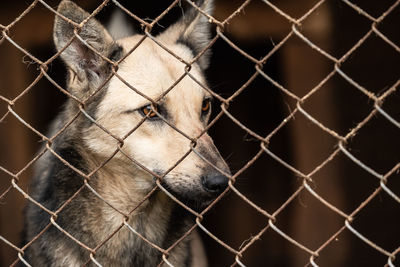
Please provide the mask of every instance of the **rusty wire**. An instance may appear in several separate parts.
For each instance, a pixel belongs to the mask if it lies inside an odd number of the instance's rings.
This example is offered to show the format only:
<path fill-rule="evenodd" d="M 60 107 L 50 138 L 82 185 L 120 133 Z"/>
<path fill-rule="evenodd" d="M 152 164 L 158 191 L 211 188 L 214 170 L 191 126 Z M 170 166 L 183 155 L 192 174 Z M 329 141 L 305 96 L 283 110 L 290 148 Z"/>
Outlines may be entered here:
<path fill-rule="evenodd" d="M 399 53 L 400 47 L 379 30 L 379 26 L 392 11 L 400 4 L 400 0 L 395 1 L 389 8 L 378 17 L 374 17 L 349 0 L 341 1 L 371 22 L 370 30 L 362 36 L 355 45 L 340 57 L 335 57 L 311 41 L 302 30 L 302 25 L 321 5 L 325 4 L 325 0 L 318 1 L 299 18 L 293 17 L 268 0 L 261 0 L 264 4 L 271 8 L 291 25 L 289 32 L 270 52 L 260 59 L 255 58 L 230 40 L 226 33 L 226 26 L 246 9 L 251 0 L 244 1 L 232 14 L 223 20 L 219 20 L 212 15 L 206 13 L 192 2 L 188 1 L 191 6 L 207 17 L 209 22 L 216 27 L 216 34 L 207 46 L 191 62 L 187 62 L 153 37 L 152 29 L 172 8 L 179 4 L 179 0 L 174 0 L 168 8 L 150 23 L 142 19 L 115 0 L 106 0 L 100 3 L 87 19 L 78 24 L 61 15 L 43 0 L 36 0 L 8 25 L 0 25 L 1 35 L 0 44 L 8 42 L 37 64 L 40 73 L 32 83 L 13 99 L 8 98 L 0 95 L 0 100 L 6 104 L 9 110 L 1 117 L 0 123 L 9 116 L 13 116 L 45 142 L 44 149 L 20 170 L 15 173 L 1 166 L 0 171 L 10 176 L 10 185 L 5 191 L 1 192 L 0 199 L 4 198 L 13 187 L 25 198 L 50 215 L 50 219 L 47 225 L 37 236 L 22 247 L 12 243 L 0 234 L 0 241 L 14 249 L 19 254 L 12 266 L 21 262 L 30 267 L 24 258 L 24 251 L 51 226 L 55 227 L 91 254 L 86 263 L 91 262 L 98 266 L 102 264 L 96 260 L 96 252 L 124 227 L 162 253 L 162 262 L 169 266 L 173 266 L 168 260 L 169 252 L 181 241 L 197 228 L 213 239 L 235 256 L 235 261 L 232 265 L 246 266 L 241 261 L 244 252 L 250 248 L 268 231 L 273 231 L 309 255 L 309 265 L 318 266 L 317 260 L 321 252 L 331 244 L 339 234 L 346 230 L 386 257 L 388 266 L 394 266 L 393 262 L 400 251 L 400 247 L 392 251 L 388 251 L 368 238 L 368 233 L 362 233 L 352 224 L 360 211 L 364 208 L 382 191 L 400 204 L 400 197 L 387 186 L 387 182 L 391 175 L 400 170 L 400 162 L 387 173 L 379 173 L 352 154 L 348 147 L 350 141 L 375 115 L 380 114 L 390 123 L 400 129 L 400 123 L 382 107 L 386 99 L 399 90 L 400 78 L 387 90 L 380 95 L 372 92 L 360 84 L 342 69 L 343 64 L 374 34 Z M 118 137 L 100 124 L 86 112 L 85 106 L 114 75 L 132 90 L 155 104 L 172 90 L 185 77 L 191 78 L 220 101 L 221 111 L 198 137 L 190 137 L 158 114 L 164 122 L 190 141 L 191 145 L 184 156 L 180 159 L 164 174 L 156 174 L 125 153 L 123 149 L 125 139 L 133 133 L 147 118 L 146 116 L 139 124 L 123 137 Z M 232 175 L 224 174 L 230 177 L 229 187 L 203 211 L 199 213 L 186 206 L 161 185 L 162 179 L 192 152 L 197 154 L 210 165 L 213 165 L 199 154 L 196 149 L 196 141 L 223 116 L 227 117 L 249 135 L 255 138 L 259 144 L 259 151 L 242 168 Z M 146 39 L 151 40 L 184 64 L 183 74 L 157 99 L 153 99 L 126 81 L 117 73 L 118 65 L 138 47 Z M 363 94 L 374 103 L 373 108 L 353 129 L 343 135 L 325 125 L 307 111 L 304 107 L 310 97 L 317 93 L 334 75 L 338 75 Z M 264 67 L 269 58 L 276 53 L 288 40 L 296 35 L 302 42 L 333 64 L 331 70 L 314 88 L 310 88 L 304 96 L 300 97 L 269 76 Z M 336 140 L 337 147 L 321 163 L 308 173 L 300 171 L 274 153 L 269 147 L 272 137 L 299 114 L 303 115 L 308 121 Z M 169 248 L 163 248 L 147 239 L 128 224 L 128 220 L 135 210 L 158 189 L 163 190 L 168 196 L 195 216 L 192 227 Z M 79 99 L 54 81 L 47 73 L 49 65 L 77 38 L 91 50 L 113 66 L 111 74 L 99 88 L 85 99 Z M 156 185 L 139 204 L 128 212 L 120 211 L 100 195 L 90 184 L 92 177 L 110 160 L 118 153 L 122 153 L 128 159 L 156 178 Z M 79 36 L 79 31 L 89 19 L 101 11 L 107 5 L 114 5 L 144 26 L 144 36 L 128 53 L 125 57 L 115 63 L 99 53 Z M 85 187 L 113 209 L 123 216 L 120 226 L 115 229 L 112 234 L 94 247 L 89 247 L 63 229 L 57 222 L 57 216 Z M 360 168 L 369 173 L 377 179 L 376 188 L 360 205 L 348 214 L 328 201 L 314 189 L 314 176 L 340 154 L 344 155 Z M 262 136 L 248 128 L 245 121 L 238 120 L 229 110 L 230 103 L 238 97 L 259 76 L 295 102 L 296 107 L 275 129 L 266 135 Z M 29 195 L 19 184 L 19 179 L 23 173 L 43 155 L 47 150 L 83 178 L 84 183 L 80 189 L 55 211 L 49 210 Z M 277 226 L 277 216 L 284 210 L 304 191 L 308 192 L 323 205 L 338 215 L 343 219 L 343 226 L 316 249 L 311 249 L 292 237 Z M 302 180 L 301 186 L 275 211 L 267 211 L 253 202 L 235 186 L 235 182 L 243 172 L 255 163 L 263 155 L 267 155 L 276 161 Z M 216 40 L 221 40 L 254 64 L 254 71 L 248 80 L 229 97 L 224 98 L 199 81 L 189 73 L 192 66 L 207 49 L 211 49 Z M 56 138 L 77 119 L 82 114 L 117 142 L 114 152 L 103 162 L 88 173 L 84 173 L 57 154 L 52 145 Z M 53 14 L 68 22 L 75 28 L 74 35 L 64 48 L 46 61 L 41 61 L 16 42 L 8 32 L 37 5 L 50 10 Z M 47 136 L 36 129 L 15 111 L 15 107 L 23 96 L 27 94 L 41 79 L 46 79 L 65 95 L 77 102 L 79 110 L 54 136 Z M 202 223 L 204 215 L 229 191 L 236 195 L 249 206 L 265 218 L 265 226 L 240 247 L 235 248 L 225 242 L 205 227 Z M 212 167 L 221 172 L 217 167 Z"/>

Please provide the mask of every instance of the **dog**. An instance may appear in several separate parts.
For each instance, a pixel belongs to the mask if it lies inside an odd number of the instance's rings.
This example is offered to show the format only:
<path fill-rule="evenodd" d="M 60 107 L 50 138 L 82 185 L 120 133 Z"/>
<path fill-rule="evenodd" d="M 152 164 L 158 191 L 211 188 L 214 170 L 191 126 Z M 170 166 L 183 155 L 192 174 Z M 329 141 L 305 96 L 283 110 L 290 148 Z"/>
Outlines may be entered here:
<path fill-rule="evenodd" d="M 138 34 L 115 41 L 104 26 L 94 18 L 90 18 L 79 31 L 61 16 L 56 16 L 54 24 L 54 43 L 68 71 L 67 86 L 70 97 L 50 128 L 49 136 L 57 135 L 37 162 L 31 191 L 33 199 L 58 216 L 51 217 L 50 213 L 30 201 L 26 209 L 25 229 L 27 242 L 34 240 L 24 252 L 23 258 L 33 266 L 75 266 L 99 264 L 103 266 L 153 266 L 164 265 L 161 252 L 146 241 L 164 249 L 169 248 L 195 224 L 194 216 L 169 196 L 170 194 L 194 210 L 202 210 L 227 188 L 230 174 L 229 168 L 205 130 L 210 116 L 212 95 L 190 77 L 179 78 L 187 71 L 200 83 L 206 84 L 204 72 L 210 62 L 208 52 L 204 53 L 188 70 L 186 65 L 157 44 L 161 44 L 188 63 L 203 50 L 210 40 L 210 21 L 193 7 L 189 7 L 180 19 L 152 39 Z M 183 239 L 169 252 L 167 262 L 175 266 L 206 266 L 199 237 L 194 234 Z M 58 7 L 58 13 L 78 24 L 90 17 L 88 13 L 71 1 L 63 0 Z M 208 13 L 212 11 L 212 2 L 202 0 L 194 3 Z M 116 75 L 112 75 L 113 62 L 121 60 Z M 85 180 L 84 174 L 92 173 L 89 179 Z M 99 246 L 92 254 L 85 246 L 93 249 Z M 132 53 L 127 52 L 138 45 Z M 75 33 L 81 37 L 73 39 Z"/>

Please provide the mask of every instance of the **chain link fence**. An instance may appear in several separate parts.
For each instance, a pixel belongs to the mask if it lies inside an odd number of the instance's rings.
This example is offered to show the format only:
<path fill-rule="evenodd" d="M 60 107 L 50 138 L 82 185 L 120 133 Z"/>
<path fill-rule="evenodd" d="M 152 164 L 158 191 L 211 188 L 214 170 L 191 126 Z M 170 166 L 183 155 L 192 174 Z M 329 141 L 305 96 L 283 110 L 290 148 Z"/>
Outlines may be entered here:
<path fill-rule="evenodd" d="M 183 77 L 191 77 L 215 98 L 215 113 L 207 127 L 232 169 L 228 188 L 201 213 L 192 210 L 162 187 L 160 182 L 166 174 L 160 175 L 149 170 L 125 153 L 132 162 L 159 179 L 142 203 L 159 189 L 195 216 L 192 228 L 170 247 L 161 247 L 143 236 L 126 221 L 138 207 L 127 213 L 112 207 L 125 218 L 109 237 L 93 247 L 88 246 L 62 228 L 57 222 L 57 215 L 85 188 L 90 190 L 100 199 L 107 202 L 88 182 L 117 153 L 122 153 L 124 141 L 140 124 L 124 137 L 115 136 L 89 115 L 82 100 L 77 99 L 62 86 L 65 71 L 57 62 L 61 52 L 55 53 L 50 36 L 58 2 L 35 0 L 27 6 L 25 2 L 11 5 L 2 2 L 0 52 L 0 132 L 2 149 L 0 165 L 1 179 L 0 189 L 1 209 L 0 238 L 3 265 L 31 264 L 24 259 L 24 251 L 51 227 L 55 227 L 91 254 L 86 263 L 103 264 L 96 260 L 96 252 L 122 229 L 127 228 L 162 254 L 162 263 L 172 266 L 168 259 L 169 252 L 193 231 L 198 229 L 205 244 L 210 266 L 392 266 L 399 265 L 400 182 L 400 113 L 399 102 L 400 36 L 398 30 L 400 1 L 269 1 L 263 0 L 217 1 L 214 14 L 208 14 L 194 3 L 186 1 L 205 17 L 215 29 L 210 43 L 189 63 L 154 38 L 157 31 L 161 31 L 170 13 L 180 13 L 181 0 L 154 5 L 109 0 L 80 2 L 93 16 L 106 20 L 115 8 L 121 11 L 143 32 L 143 39 L 127 53 L 133 54 L 143 40 L 150 39 L 186 65 L 184 73 L 164 94 L 168 94 Z M 55 152 L 52 145 L 59 135 L 82 114 L 119 142 L 112 156 L 89 173 L 83 173 Z M 57 210 L 49 210 L 30 195 L 29 183 L 34 164 L 47 150 L 82 177 L 84 185 Z M 38 236 L 24 243 L 19 239 L 23 222 L 22 211 L 27 201 L 39 207 L 51 216 L 48 224 Z M 46 136 L 46 127 L 66 97 L 76 99 L 79 110 L 54 136 Z M 209 48 L 214 52 L 208 74 L 211 86 L 200 83 L 189 72 L 192 66 Z M 170 170 L 174 169 L 189 153 L 196 153 L 196 139 L 185 135 L 192 143 L 187 152 Z M 119 61 L 114 62 L 94 51 L 113 66 L 112 76 L 122 79 L 117 73 Z M 82 26 L 63 17 L 79 31 Z M 37 154 L 41 142 L 45 145 Z M 127 85 L 136 91 L 134 85 Z"/>

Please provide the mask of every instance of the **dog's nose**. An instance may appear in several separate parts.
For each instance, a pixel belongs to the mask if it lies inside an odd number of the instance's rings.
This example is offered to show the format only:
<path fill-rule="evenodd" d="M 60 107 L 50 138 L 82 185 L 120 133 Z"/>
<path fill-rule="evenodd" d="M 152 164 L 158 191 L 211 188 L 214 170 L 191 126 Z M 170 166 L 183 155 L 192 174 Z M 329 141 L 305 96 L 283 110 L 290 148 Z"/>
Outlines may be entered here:
<path fill-rule="evenodd" d="M 205 190 L 211 193 L 219 193 L 223 191 L 228 185 L 229 179 L 225 176 L 221 174 L 217 173 L 208 175 L 202 177 L 202 184 Z"/>

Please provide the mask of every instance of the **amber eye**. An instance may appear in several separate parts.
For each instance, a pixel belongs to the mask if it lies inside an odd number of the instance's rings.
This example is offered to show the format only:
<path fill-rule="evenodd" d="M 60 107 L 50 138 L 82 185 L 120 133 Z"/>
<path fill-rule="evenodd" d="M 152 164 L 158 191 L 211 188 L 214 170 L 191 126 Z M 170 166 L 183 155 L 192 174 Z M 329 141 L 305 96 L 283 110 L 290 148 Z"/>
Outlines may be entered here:
<path fill-rule="evenodd" d="M 140 113 L 141 112 L 143 116 L 147 116 L 149 118 L 153 118 L 157 117 L 157 113 L 155 111 L 158 111 L 156 110 L 154 111 L 154 109 L 152 105 L 148 105 L 143 107 L 140 109 Z"/>
<path fill-rule="evenodd" d="M 211 104 L 211 100 L 209 99 L 205 99 L 204 101 L 203 99 L 202 108 L 202 113 L 204 114 L 208 113 L 209 109 L 210 111 Z"/>

